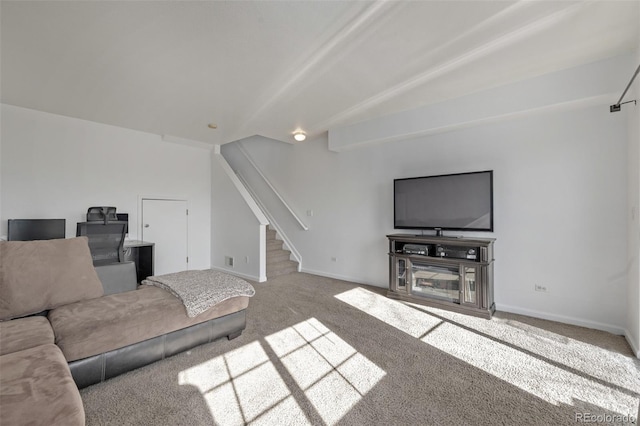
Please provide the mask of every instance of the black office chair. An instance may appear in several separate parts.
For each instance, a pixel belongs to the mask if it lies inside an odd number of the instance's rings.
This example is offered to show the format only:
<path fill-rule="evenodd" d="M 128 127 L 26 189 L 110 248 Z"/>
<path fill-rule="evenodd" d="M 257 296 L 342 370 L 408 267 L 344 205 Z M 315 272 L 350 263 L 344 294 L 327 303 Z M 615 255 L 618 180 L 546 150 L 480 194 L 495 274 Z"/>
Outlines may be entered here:
<path fill-rule="evenodd" d="M 98 221 L 94 222 L 81 222 L 77 223 L 77 231 L 76 236 L 87 236 L 90 250 L 93 260 L 94 266 L 105 265 L 124 261 L 124 250 L 123 248 L 125 237 L 127 222 L 119 221 L 111 221 L 107 223 Z"/>
<path fill-rule="evenodd" d="M 100 221 L 106 224 L 106 223 L 119 220 L 118 219 L 116 211 L 116 207 L 106 206 L 97 206 L 88 208 L 86 217 L 87 222 L 91 222 Z"/>

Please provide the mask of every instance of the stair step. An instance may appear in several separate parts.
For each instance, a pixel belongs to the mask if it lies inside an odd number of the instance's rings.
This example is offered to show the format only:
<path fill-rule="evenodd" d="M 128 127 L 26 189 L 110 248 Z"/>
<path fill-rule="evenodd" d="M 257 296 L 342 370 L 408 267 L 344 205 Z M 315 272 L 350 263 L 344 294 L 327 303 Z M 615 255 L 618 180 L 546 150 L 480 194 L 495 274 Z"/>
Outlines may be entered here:
<path fill-rule="evenodd" d="M 271 271 L 275 271 L 280 269 L 284 269 L 289 267 L 293 267 L 297 269 L 297 267 L 298 263 L 294 261 L 290 260 L 282 260 L 277 262 L 271 263 L 267 265 L 267 272 Z"/>
<path fill-rule="evenodd" d="M 267 273 L 267 279 L 275 278 L 276 277 L 289 274 L 295 272 L 297 272 L 297 268 L 293 268 L 289 269 L 276 272 L 271 272 Z"/>
<path fill-rule="evenodd" d="M 289 274 L 298 270 L 298 262 L 290 260 L 291 251 L 283 249 L 284 242 L 276 238 L 277 236 L 277 232 L 269 226 L 266 231 L 266 250 L 267 254 L 266 271 L 267 278 L 273 278 L 277 276 Z"/>
<path fill-rule="evenodd" d="M 297 271 L 298 263 L 294 261 L 288 260 L 281 261 L 271 264 L 267 264 L 267 278 L 286 274 Z"/>
<path fill-rule="evenodd" d="M 283 244 L 283 240 L 277 240 L 273 239 L 275 240 L 267 240 L 266 243 L 266 248 L 268 253 L 271 250 L 278 250 L 282 249 Z"/>
<path fill-rule="evenodd" d="M 287 250 L 275 250 L 273 251 L 267 251 L 267 256 L 266 258 L 267 264 L 272 263 L 278 262 L 284 260 L 289 260 L 291 252 Z"/>

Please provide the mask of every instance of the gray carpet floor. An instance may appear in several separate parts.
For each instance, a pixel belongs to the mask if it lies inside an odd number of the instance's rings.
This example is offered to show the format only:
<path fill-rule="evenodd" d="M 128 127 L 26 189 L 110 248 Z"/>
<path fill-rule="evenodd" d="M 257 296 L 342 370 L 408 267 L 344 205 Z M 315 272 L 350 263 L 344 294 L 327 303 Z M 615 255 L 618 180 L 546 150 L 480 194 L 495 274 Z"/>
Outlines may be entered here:
<path fill-rule="evenodd" d="M 88 425 L 230 425 L 253 424 L 280 425 L 573 425 L 591 420 L 603 424 L 628 424 L 637 418 L 640 399 L 640 365 L 622 336 L 533 318 L 498 312 L 491 321 L 385 298 L 385 290 L 297 272 L 257 284 L 247 314 L 247 327 L 240 338 L 214 342 L 82 390 Z"/>

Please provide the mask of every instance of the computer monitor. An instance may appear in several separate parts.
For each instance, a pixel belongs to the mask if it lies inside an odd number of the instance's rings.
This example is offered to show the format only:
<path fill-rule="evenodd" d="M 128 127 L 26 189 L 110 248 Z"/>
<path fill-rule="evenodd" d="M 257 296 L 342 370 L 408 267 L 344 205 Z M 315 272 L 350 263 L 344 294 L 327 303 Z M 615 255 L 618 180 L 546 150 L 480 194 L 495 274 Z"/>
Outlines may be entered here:
<path fill-rule="evenodd" d="M 61 239 L 65 239 L 65 219 L 8 219 L 8 232 L 7 239 L 10 241 L 27 241 L 38 240 Z"/>
<path fill-rule="evenodd" d="M 128 234 L 128 213 L 117 213 L 116 216 L 118 221 L 127 223 L 127 225 L 125 229 L 125 234 Z"/>

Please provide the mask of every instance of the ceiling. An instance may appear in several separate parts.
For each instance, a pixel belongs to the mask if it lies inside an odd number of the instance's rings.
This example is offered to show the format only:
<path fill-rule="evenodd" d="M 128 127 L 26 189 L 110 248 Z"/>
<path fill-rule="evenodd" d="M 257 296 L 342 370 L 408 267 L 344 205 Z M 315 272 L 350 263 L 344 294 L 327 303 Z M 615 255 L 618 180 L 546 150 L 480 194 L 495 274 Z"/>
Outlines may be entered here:
<path fill-rule="evenodd" d="M 4 103 L 172 137 L 219 144 L 258 135 L 293 143 L 292 133 L 299 128 L 314 136 L 339 127 L 460 96 L 523 79 L 625 53 L 638 47 L 638 1 L 430 1 L 392 2 L 342 1 L 142 1 L 138 2 L 86 1 L 4 1 L 0 4 L 1 26 L 0 100 Z M 215 123 L 218 129 L 207 128 L 208 123 Z"/>

